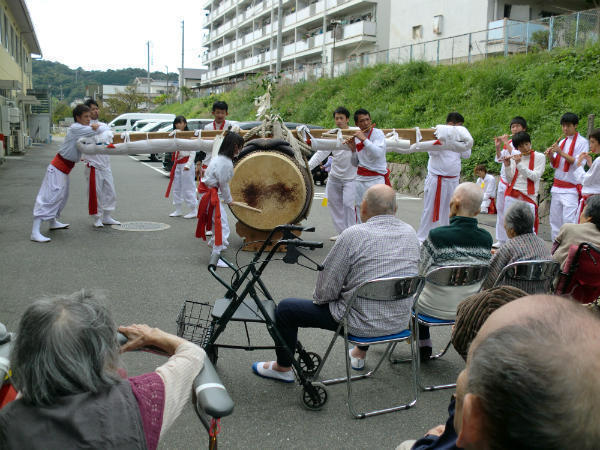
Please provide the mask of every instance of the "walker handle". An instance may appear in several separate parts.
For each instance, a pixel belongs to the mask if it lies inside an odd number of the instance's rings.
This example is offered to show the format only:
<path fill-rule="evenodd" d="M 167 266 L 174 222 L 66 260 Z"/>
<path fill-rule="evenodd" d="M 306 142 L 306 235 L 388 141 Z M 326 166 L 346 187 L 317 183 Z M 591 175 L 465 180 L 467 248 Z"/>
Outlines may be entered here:
<path fill-rule="evenodd" d="M 198 411 L 203 411 L 211 417 L 218 418 L 230 415 L 234 408 L 234 403 L 220 379 L 214 367 L 208 358 L 204 359 L 204 366 L 193 382 L 193 391 L 195 394 L 195 404 Z"/>
<path fill-rule="evenodd" d="M 290 245 L 312 249 L 319 248 L 323 248 L 323 242 L 309 241 L 307 241 L 299 239 L 289 239 L 281 241 L 283 245 Z"/>
<path fill-rule="evenodd" d="M 287 224 L 282 224 L 284 225 L 279 225 L 274 229 L 280 230 L 301 231 L 309 232 L 313 232 L 315 231 L 315 227 L 314 226 L 310 227 L 305 227 L 301 225 Z"/>

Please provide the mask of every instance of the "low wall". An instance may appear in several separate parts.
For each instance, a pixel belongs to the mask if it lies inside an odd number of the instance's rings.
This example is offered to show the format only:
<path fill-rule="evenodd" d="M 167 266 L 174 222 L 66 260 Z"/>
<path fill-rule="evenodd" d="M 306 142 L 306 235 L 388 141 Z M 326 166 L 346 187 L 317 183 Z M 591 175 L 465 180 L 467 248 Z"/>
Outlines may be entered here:
<path fill-rule="evenodd" d="M 392 185 L 398 192 L 410 194 L 421 197 L 423 197 L 424 191 L 424 181 L 427 174 L 426 167 L 413 167 L 408 164 L 394 163 L 387 163 L 390 170 L 390 177 Z M 550 196 L 546 181 L 541 181 L 540 186 L 540 203 L 539 210 L 540 222 L 545 224 L 549 223 L 548 219 L 550 204 Z M 461 176 L 461 182 L 466 181 L 475 181 Z M 496 183 L 500 177 L 496 176 Z"/>

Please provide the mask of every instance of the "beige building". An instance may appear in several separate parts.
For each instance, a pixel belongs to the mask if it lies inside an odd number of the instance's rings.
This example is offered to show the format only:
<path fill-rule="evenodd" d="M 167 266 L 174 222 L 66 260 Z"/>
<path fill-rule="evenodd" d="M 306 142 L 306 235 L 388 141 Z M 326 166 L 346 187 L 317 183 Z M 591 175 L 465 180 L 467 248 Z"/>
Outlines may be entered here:
<path fill-rule="evenodd" d="M 11 151 L 23 151 L 31 142 L 31 134 L 32 110 L 32 106 L 40 105 L 40 101 L 33 95 L 27 95 L 28 91 L 32 94 L 32 55 L 41 56 L 41 51 L 27 7 L 24 0 L 0 0 L 0 133 L 3 137 L 4 144 L 0 150 L 0 158 Z M 49 121 L 49 110 L 47 114 Z"/>

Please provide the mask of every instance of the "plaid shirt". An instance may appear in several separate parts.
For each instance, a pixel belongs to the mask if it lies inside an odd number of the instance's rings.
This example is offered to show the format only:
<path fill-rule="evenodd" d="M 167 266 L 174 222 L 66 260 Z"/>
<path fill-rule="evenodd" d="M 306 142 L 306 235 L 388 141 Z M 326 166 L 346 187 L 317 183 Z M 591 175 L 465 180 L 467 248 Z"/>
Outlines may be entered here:
<path fill-rule="evenodd" d="M 354 291 L 361 283 L 382 277 L 403 276 L 414 276 L 418 274 L 419 245 L 414 228 L 391 215 L 379 215 L 371 218 L 365 223 L 352 226 L 342 232 L 324 262 L 325 269 L 319 273 L 313 297 L 316 304 L 328 303 L 331 314 L 336 321 L 340 321 L 345 312 L 347 303 L 352 297 Z M 363 299 L 358 297 L 348 317 L 348 333 L 363 337 L 379 336 L 401 331 L 407 328 L 412 301 L 393 301 L 385 302 Z"/>
<path fill-rule="evenodd" d="M 533 233 L 527 233 L 510 239 L 500 247 L 491 260 L 488 274 L 482 285 L 482 289 L 488 289 L 492 287 L 503 268 L 509 264 L 517 261 L 538 260 L 542 259 L 547 260 L 552 258 L 549 250 L 546 246 L 543 240 Z M 530 281 L 518 281 L 505 279 L 501 284 L 514 286 L 530 294 L 540 292 L 544 292 L 544 286 L 540 286 L 540 282 Z"/>

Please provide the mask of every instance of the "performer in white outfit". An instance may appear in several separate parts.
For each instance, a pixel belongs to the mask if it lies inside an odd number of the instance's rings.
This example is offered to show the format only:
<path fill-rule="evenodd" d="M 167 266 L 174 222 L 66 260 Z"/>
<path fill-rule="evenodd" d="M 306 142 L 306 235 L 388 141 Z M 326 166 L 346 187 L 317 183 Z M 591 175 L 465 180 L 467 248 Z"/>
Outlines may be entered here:
<path fill-rule="evenodd" d="M 230 190 L 229 183 L 233 176 L 233 164 L 232 160 L 243 147 L 245 141 L 238 133 L 227 132 L 219 150 L 219 154 L 210 162 L 204 176 L 199 184 L 199 190 L 203 195 L 198 208 L 198 222 L 196 230 L 196 237 L 206 240 L 206 231 L 214 228 L 213 236 L 208 243 L 212 248 L 212 254 L 219 254 L 228 247 L 229 228 L 226 210 L 224 204 L 229 204 L 233 201 Z M 218 267 L 227 267 L 223 261 L 219 260 Z"/>
<path fill-rule="evenodd" d="M 191 210 L 183 217 L 189 219 L 197 217 L 198 201 L 195 180 L 195 158 L 196 152 L 192 151 L 177 151 L 174 156 L 170 175 L 170 179 L 165 196 L 168 198 L 172 190 L 173 198 L 173 203 L 176 209 L 168 216 L 173 217 L 183 216 L 182 205 L 185 202 Z M 180 115 L 175 118 L 173 124 L 174 132 L 188 130 L 186 117 Z"/>
<path fill-rule="evenodd" d="M 90 125 L 91 118 L 90 113 L 90 108 L 84 105 L 78 105 L 73 109 L 74 124 L 70 126 L 62 146 L 48 167 L 40 189 L 37 195 L 33 211 L 33 224 L 31 236 L 31 241 L 46 242 L 52 240 L 40 233 L 41 221 L 50 221 L 50 230 L 69 228 L 69 224 L 62 223 L 57 220 L 68 199 L 69 183 L 68 175 L 77 161 L 81 160 L 81 153 L 76 146 L 77 140 L 82 137 L 92 137 L 98 132 L 106 131 L 97 124 Z"/>
<path fill-rule="evenodd" d="M 228 106 L 226 102 L 222 101 L 217 101 L 213 103 L 212 110 L 212 114 L 214 118 L 213 122 L 208 124 L 204 126 L 204 130 L 228 130 L 232 124 L 229 120 L 226 120 L 226 116 L 228 115 Z M 202 165 L 203 170 L 206 170 L 212 156 L 212 155 L 209 151 L 204 159 Z"/>
<path fill-rule="evenodd" d="M 512 155 L 503 160 L 506 170 L 506 175 L 509 185 L 505 193 L 505 210 L 509 209 L 512 203 L 519 201 L 523 201 L 529 204 L 530 208 L 535 215 L 534 232 L 538 233 L 539 218 L 538 211 L 538 203 L 539 183 L 545 169 L 546 159 L 543 153 L 533 152 L 529 134 L 525 132 L 520 132 L 513 135 L 513 144 L 520 153 Z"/>
<path fill-rule="evenodd" d="M 439 151 L 429 150 L 428 171 L 424 186 L 424 207 L 417 235 L 418 239 L 422 244 L 427 238 L 430 230 L 440 226 L 449 225 L 450 203 L 453 193 L 459 183 L 459 178 L 461 170 L 461 159 L 470 158 L 473 141 L 466 128 L 462 127 L 464 120 L 463 116 L 456 112 L 452 112 L 447 115 L 446 124 L 452 126 L 462 126 L 461 132 L 466 133 L 465 140 L 466 151 L 457 152 L 453 143 L 445 145 L 438 139 Z M 423 152 L 425 144 L 421 145 L 419 143 L 411 145 L 411 150 Z"/>
<path fill-rule="evenodd" d="M 575 173 L 578 183 L 582 185 L 582 196 L 577 213 L 578 223 L 582 212 L 584 209 L 587 201 L 591 196 L 600 194 L 600 158 L 598 157 L 592 162 L 591 156 L 587 153 L 581 153 L 578 158 L 577 163 L 578 167 Z M 588 136 L 589 142 L 589 151 L 596 154 L 600 153 L 600 129 L 596 129 Z M 586 172 L 583 168 L 586 162 L 590 167 Z"/>
<path fill-rule="evenodd" d="M 110 156 L 105 154 L 82 154 L 85 165 L 85 174 L 87 182 L 88 198 L 88 212 L 93 217 L 94 223 L 94 227 L 103 227 L 103 225 L 120 225 L 120 222 L 114 219 L 111 215 L 116 207 L 116 192 L 110 162 Z M 97 102 L 92 99 L 88 99 L 84 104 L 90 108 L 91 124 L 97 123 L 99 126 L 99 133 L 95 136 L 97 144 L 103 144 L 112 142 L 113 132 L 106 124 L 98 121 L 98 116 L 99 108 Z"/>
<path fill-rule="evenodd" d="M 474 172 L 478 177 L 476 183 L 483 191 L 483 198 L 480 211 L 481 213 L 490 214 L 494 214 L 496 210 L 495 204 L 496 186 L 495 177 L 491 174 L 487 173 L 487 168 L 485 164 L 480 164 L 475 167 Z"/>
<path fill-rule="evenodd" d="M 389 178 L 389 171 L 387 168 L 385 134 L 379 129 L 375 128 L 371 120 L 370 113 L 365 109 L 360 108 L 354 114 L 354 123 L 360 128 L 353 133 L 354 138 L 345 142 L 352 151 L 352 163 L 357 169 L 357 174 L 355 180 L 355 196 L 354 201 L 356 222 L 361 223 L 359 212 L 363 196 L 367 189 L 376 184 L 384 184 L 391 186 Z"/>
<path fill-rule="evenodd" d="M 496 209 L 497 213 L 496 224 L 496 241 L 492 246 L 497 249 L 509 239 L 504 228 L 504 212 L 505 208 L 504 204 L 506 187 L 508 187 L 508 182 L 506 181 L 505 166 L 502 161 L 513 154 L 519 153 L 512 144 L 512 141 L 507 134 L 494 138 L 496 153 L 494 161 L 501 164 L 501 168 L 496 197 Z M 511 120 L 510 125 L 511 136 L 521 131 L 527 131 L 527 124 L 525 119 L 520 116 L 516 116 Z"/>
<path fill-rule="evenodd" d="M 338 235 L 344 230 L 352 225 L 356 224 L 355 201 L 356 189 L 354 183 L 357 169 L 352 163 L 352 152 L 345 149 L 337 150 L 317 150 L 309 161 L 309 168 L 312 172 L 329 153 L 333 154 L 331 166 L 326 185 L 326 191 L 327 205 L 329 208 L 333 224 Z M 335 110 L 333 114 L 336 125 L 340 129 L 348 129 L 348 124 L 350 113 L 345 107 L 340 107 Z M 337 235 L 329 239 L 333 240 L 337 240 Z"/>
<path fill-rule="evenodd" d="M 580 199 L 581 188 L 574 173 L 577 168 L 576 162 L 581 153 L 587 153 L 589 149 L 588 141 L 577 133 L 576 128 L 579 121 L 577 115 L 565 112 L 560 121 L 565 137 L 546 150 L 546 154 L 555 170 L 553 185 L 551 191 L 552 196 L 550 210 L 551 238 L 553 242 L 564 223 L 577 223 L 577 212 Z"/>

